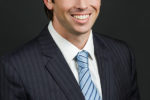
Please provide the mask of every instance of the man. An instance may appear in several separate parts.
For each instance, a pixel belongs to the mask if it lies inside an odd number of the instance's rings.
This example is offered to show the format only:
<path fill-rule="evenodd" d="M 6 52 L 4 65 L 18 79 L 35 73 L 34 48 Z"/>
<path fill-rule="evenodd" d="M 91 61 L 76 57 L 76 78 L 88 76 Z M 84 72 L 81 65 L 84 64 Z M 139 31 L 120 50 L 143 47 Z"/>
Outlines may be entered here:
<path fill-rule="evenodd" d="M 99 13 L 100 9 L 101 1 L 99 0 L 43 0 L 45 5 L 46 9 L 48 15 L 51 20 L 49 24 L 43 30 L 38 36 L 17 50 L 8 55 L 1 58 L 0 71 L 0 100 L 139 100 L 139 95 L 137 87 L 135 67 L 133 55 L 130 50 L 126 44 L 118 40 L 112 39 L 108 37 L 94 33 L 93 33 L 91 29 Z"/>

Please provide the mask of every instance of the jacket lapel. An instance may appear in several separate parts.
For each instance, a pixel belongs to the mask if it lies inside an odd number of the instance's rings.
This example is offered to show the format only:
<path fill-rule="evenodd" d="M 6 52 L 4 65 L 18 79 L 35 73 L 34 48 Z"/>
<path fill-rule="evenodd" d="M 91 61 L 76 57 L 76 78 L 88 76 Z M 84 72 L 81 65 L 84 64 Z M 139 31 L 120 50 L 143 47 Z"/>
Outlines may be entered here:
<path fill-rule="evenodd" d="M 84 100 L 84 97 L 76 80 L 73 74 L 68 65 L 59 49 L 50 35 L 49 30 L 48 32 L 47 26 L 41 33 L 38 39 L 42 53 L 43 54 L 45 59 L 47 62 L 47 64 L 45 66 L 47 70 L 52 76 L 56 81 L 56 82 L 60 88 L 64 93 L 68 100 Z"/>
<path fill-rule="evenodd" d="M 109 68 L 111 65 L 110 58 L 109 60 L 109 55 L 110 51 L 108 51 L 108 49 L 105 44 L 104 41 L 100 38 L 101 37 L 96 35 L 96 34 L 93 35 L 94 45 L 95 53 L 98 65 L 98 68 L 100 77 L 102 92 L 102 96 L 103 100 L 110 100 L 110 91 L 109 93 L 110 85 L 110 68 Z"/>

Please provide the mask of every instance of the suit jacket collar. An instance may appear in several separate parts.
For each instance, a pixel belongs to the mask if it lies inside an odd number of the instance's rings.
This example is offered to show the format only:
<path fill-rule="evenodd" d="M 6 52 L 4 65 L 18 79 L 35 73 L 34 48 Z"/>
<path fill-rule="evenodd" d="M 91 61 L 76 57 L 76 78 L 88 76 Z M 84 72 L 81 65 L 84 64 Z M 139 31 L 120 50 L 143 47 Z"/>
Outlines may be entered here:
<path fill-rule="evenodd" d="M 45 27 L 39 36 L 38 40 L 40 45 L 41 52 L 44 56 L 47 63 L 45 66 L 45 67 L 54 78 L 64 93 L 68 99 L 69 100 L 84 100 L 84 97 L 76 80 L 74 76 L 64 58 L 62 54 L 59 49 L 50 35 L 47 27 Z M 106 45 L 105 44 L 100 37 L 94 34 L 93 33 L 94 48 L 96 57 L 98 64 L 99 73 L 101 81 L 102 93 L 103 100 L 109 100 L 109 79 L 108 69 L 109 65 L 108 60 L 108 56 L 105 55 L 108 54 Z"/>

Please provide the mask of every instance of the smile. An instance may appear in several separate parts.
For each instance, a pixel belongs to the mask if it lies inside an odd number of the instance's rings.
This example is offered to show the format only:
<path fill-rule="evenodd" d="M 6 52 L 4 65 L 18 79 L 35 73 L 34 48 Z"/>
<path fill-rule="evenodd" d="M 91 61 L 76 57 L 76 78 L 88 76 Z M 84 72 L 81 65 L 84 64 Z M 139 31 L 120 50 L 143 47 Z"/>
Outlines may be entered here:
<path fill-rule="evenodd" d="M 89 21 L 91 13 L 87 13 L 89 14 L 73 14 L 71 15 L 75 23 L 77 23 L 81 25 L 81 24 L 85 24 Z"/>
<path fill-rule="evenodd" d="M 82 20 L 89 18 L 90 15 L 89 14 L 87 15 L 73 15 L 73 17 L 77 19 Z"/>

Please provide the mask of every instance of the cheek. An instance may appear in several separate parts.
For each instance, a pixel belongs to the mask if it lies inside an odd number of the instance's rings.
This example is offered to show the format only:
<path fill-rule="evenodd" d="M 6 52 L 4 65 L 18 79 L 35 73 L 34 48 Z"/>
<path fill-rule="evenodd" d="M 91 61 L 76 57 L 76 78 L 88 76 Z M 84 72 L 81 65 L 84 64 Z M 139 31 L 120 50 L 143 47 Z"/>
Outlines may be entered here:
<path fill-rule="evenodd" d="M 101 4 L 101 0 L 89 0 L 90 4 L 91 5 L 96 9 L 98 9 L 99 11 Z"/>
<path fill-rule="evenodd" d="M 58 0 L 57 4 L 57 8 L 58 6 L 60 10 L 67 11 L 75 5 L 75 0 Z"/>

